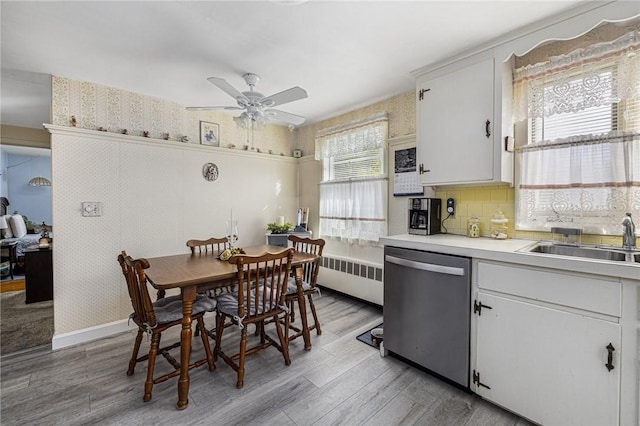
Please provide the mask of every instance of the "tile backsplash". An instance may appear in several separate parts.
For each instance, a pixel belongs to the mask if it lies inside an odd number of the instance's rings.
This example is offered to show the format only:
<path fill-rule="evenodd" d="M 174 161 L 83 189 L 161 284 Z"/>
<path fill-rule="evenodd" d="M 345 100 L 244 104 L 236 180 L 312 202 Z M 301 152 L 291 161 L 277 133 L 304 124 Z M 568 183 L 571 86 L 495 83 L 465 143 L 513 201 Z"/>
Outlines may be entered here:
<path fill-rule="evenodd" d="M 508 238 L 516 238 L 538 240 L 553 240 L 551 232 L 529 231 L 514 230 L 515 216 L 515 188 L 506 185 L 491 186 L 436 188 L 435 198 L 442 198 L 443 210 L 442 215 L 443 219 L 447 217 L 446 208 L 446 199 L 451 198 L 455 199 L 455 215 L 443 221 L 448 233 L 462 235 L 466 235 L 467 220 L 471 217 L 477 217 L 480 224 L 480 236 L 489 236 L 491 228 L 490 220 L 498 209 L 509 219 L 508 226 Z M 621 236 L 593 235 L 581 235 L 581 243 L 616 245 L 621 245 Z"/>
<path fill-rule="evenodd" d="M 489 236 L 491 225 L 490 219 L 498 209 L 509 219 L 508 226 L 508 234 L 509 238 L 514 238 L 514 219 L 515 197 L 514 189 L 505 184 L 497 186 L 460 187 L 450 188 L 436 188 L 435 198 L 442 198 L 443 210 L 443 219 L 447 218 L 446 207 L 446 200 L 452 197 L 455 201 L 455 215 L 442 222 L 448 233 L 466 235 L 467 222 L 470 217 L 477 217 L 480 224 L 480 236 Z"/>

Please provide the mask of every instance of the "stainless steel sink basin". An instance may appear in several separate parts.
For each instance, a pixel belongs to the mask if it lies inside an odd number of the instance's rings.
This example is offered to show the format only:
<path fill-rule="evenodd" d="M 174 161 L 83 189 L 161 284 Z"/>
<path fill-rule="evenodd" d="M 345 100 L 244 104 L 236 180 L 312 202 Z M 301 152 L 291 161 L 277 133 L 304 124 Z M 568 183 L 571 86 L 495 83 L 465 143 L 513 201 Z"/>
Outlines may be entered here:
<path fill-rule="evenodd" d="M 524 250 L 533 253 L 539 253 L 575 257 L 622 262 L 636 262 L 640 263 L 640 252 L 606 247 L 569 245 L 545 243 L 537 243 L 537 244 Z"/>

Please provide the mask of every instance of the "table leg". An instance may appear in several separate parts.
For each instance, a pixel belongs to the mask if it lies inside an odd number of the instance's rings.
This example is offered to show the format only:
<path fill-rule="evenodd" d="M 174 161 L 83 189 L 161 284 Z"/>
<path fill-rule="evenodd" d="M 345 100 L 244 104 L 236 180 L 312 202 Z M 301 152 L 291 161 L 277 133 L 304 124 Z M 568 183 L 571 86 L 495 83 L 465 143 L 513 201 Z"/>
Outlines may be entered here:
<path fill-rule="evenodd" d="M 308 326 L 306 308 L 306 303 L 305 298 L 303 292 L 303 287 L 302 278 L 303 270 L 302 266 L 297 266 L 295 269 L 295 277 L 297 290 L 299 310 L 302 324 L 302 328 L 304 343 L 304 350 L 310 350 L 311 348 L 310 334 Z"/>
<path fill-rule="evenodd" d="M 182 321 L 181 340 L 180 377 L 178 383 L 178 398 L 177 407 L 180 411 L 188 406 L 188 396 L 190 380 L 189 375 L 190 356 L 191 350 L 192 328 L 192 316 L 193 304 L 196 298 L 196 286 L 183 287 L 181 292 L 182 302 L 182 311 L 183 317 Z"/>

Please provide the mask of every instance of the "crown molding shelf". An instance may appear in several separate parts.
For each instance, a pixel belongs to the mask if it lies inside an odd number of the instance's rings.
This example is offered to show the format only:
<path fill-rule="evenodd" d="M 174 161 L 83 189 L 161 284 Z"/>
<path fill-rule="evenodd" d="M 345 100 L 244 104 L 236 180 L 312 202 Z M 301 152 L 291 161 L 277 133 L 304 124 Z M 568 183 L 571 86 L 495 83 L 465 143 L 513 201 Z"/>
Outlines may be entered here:
<path fill-rule="evenodd" d="M 297 162 L 299 159 L 288 156 L 282 156 L 278 154 L 270 154 L 253 151 L 220 147 L 215 147 L 186 142 L 188 143 L 175 141 L 131 135 L 87 129 L 75 127 L 62 126 L 50 124 L 43 124 L 44 128 L 48 130 L 52 135 L 60 135 L 77 137 L 81 136 L 96 139 L 100 139 L 112 141 L 132 143 L 169 148 L 190 150 L 210 153 L 215 152 L 228 154 L 241 157 L 254 156 L 259 156 L 279 161 Z"/>

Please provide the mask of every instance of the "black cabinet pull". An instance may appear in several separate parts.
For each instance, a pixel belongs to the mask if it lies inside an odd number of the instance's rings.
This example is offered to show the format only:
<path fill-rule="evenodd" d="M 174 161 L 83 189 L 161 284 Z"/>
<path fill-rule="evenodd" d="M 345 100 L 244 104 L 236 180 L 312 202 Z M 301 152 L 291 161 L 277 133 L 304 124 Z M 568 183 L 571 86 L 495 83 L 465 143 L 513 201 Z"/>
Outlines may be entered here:
<path fill-rule="evenodd" d="M 487 120 L 485 124 L 485 134 L 488 139 L 491 135 L 491 132 L 490 127 L 491 123 L 490 120 Z"/>
<path fill-rule="evenodd" d="M 606 347 L 606 348 L 608 352 L 608 361 L 605 365 L 609 371 L 613 370 L 615 368 L 613 364 L 612 363 L 613 352 L 616 350 L 610 342 Z"/>

